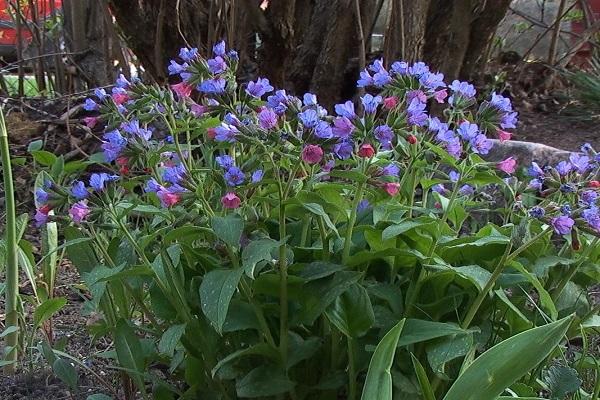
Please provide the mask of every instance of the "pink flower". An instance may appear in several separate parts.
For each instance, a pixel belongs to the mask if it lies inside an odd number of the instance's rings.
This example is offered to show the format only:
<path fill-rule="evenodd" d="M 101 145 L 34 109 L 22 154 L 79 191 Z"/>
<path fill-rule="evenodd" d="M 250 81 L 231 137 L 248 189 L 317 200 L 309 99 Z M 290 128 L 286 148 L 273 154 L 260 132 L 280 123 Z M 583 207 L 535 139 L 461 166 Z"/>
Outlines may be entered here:
<path fill-rule="evenodd" d="M 364 158 L 370 158 L 374 156 L 375 152 L 375 151 L 372 145 L 368 144 L 362 144 L 359 148 L 358 152 L 358 156 Z"/>
<path fill-rule="evenodd" d="M 323 151 L 320 146 L 316 145 L 308 145 L 303 148 L 302 154 L 302 160 L 309 164 L 316 164 L 320 162 L 323 156 Z"/>
<path fill-rule="evenodd" d="M 215 128 L 208 128 L 207 131 L 207 136 L 210 140 L 214 140 L 216 136 L 216 132 Z"/>
<path fill-rule="evenodd" d="M 96 126 L 99 121 L 98 117 L 84 117 L 83 120 L 85 124 L 88 128 L 92 129 Z"/>
<path fill-rule="evenodd" d="M 184 98 L 188 98 L 191 94 L 192 90 L 192 86 L 187 84 L 184 80 L 180 84 L 171 85 L 171 89 L 175 92 L 180 99 Z"/>
<path fill-rule="evenodd" d="M 37 209 L 34 218 L 36 222 L 36 226 L 39 227 L 47 223 L 48 219 L 48 215 L 51 210 L 51 207 L 47 204 L 45 204 Z"/>
<path fill-rule="evenodd" d="M 517 161 L 512 157 L 510 157 L 502 161 L 497 164 L 497 168 L 502 171 L 508 174 L 511 174 L 515 172 L 517 164 Z"/>
<path fill-rule="evenodd" d="M 410 134 L 411 135 L 408 135 L 407 140 L 410 144 L 414 144 L 413 145 L 417 143 L 417 137 L 414 135 Z"/>
<path fill-rule="evenodd" d="M 129 100 L 129 96 L 127 94 L 119 93 L 113 93 L 112 95 L 113 101 L 114 101 L 116 105 L 120 105 L 124 103 Z"/>
<path fill-rule="evenodd" d="M 400 184 L 395 182 L 386 182 L 383 187 L 386 192 L 391 196 L 394 196 L 398 194 L 400 186 Z"/>
<path fill-rule="evenodd" d="M 239 197 L 233 192 L 228 192 L 221 198 L 221 202 L 224 208 L 231 209 L 235 209 L 239 207 L 241 203 L 241 201 Z"/>
<path fill-rule="evenodd" d="M 506 141 L 511 139 L 512 135 L 512 133 L 502 130 L 498 129 L 498 132 L 497 130 L 498 137 L 501 142 Z"/>
<path fill-rule="evenodd" d="M 73 221 L 78 224 L 82 222 L 87 216 L 91 211 L 87 204 L 87 200 L 83 200 L 73 204 L 69 210 L 69 214 Z"/>
<path fill-rule="evenodd" d="M 193 103 L 190 108 L 192 113 L 195 117 L 201 117 L 206 111 L 207 107 L 204 106 L 196 103 Z"/>
<path fill-rule="evenodd" d="M 387 97 L 383 100 L 383 104 L 386 109 L 390 110 L 394 108 L 398 103 L 398 98 L 395 96 L 389 96 L 391 97 Z"/>
<path fill-rule="evenodd" d="M 436 91 L 433 96 L 435 100 L 439 103 L 444 103 L 444 101 L 448 95 L 446 89 L 441 89 L 443 90 Z"/>
<path fill-rule="evenodd" d="M 161 201 L 161 205 L 166 208 L 171 207 L 178 203 L 181 199 L 180 195 L 177 193 L 170 192 L 170 191 L 162 187 L 157 191 L 157 195 L 160 201 Z"/>

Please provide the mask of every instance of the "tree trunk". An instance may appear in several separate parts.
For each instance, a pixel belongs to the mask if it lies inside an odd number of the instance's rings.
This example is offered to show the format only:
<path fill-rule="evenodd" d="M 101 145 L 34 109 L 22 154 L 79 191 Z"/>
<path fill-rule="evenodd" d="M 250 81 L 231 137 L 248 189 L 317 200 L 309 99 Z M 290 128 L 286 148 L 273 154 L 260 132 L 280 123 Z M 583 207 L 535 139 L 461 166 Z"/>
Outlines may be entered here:
<path fill-rule="evenodd" d="M 384 47 L 384 59 L 389 63 L 399 59 L 409 62 L 417 61 L 422 59 L 424 47 L 428 13 L 430 0 L 391 0 L 392 2 L 385 38 Z"/>

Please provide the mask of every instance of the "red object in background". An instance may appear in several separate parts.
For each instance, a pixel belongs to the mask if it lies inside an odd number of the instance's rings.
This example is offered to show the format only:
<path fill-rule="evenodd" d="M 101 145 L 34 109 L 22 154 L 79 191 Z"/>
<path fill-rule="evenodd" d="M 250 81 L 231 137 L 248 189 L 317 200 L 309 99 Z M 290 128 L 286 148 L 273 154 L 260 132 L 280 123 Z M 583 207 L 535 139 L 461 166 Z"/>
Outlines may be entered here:
<path fill-rule="evenodd" d="M 0 46 L 15 47 L 17 42 L 16 24 L 13 18 L 13 7 L 9 5 L 21 0 L 0 0 Z M 52 15 L 51 0 L 38 0 L 35 2 L 38 22 L 44 20 Z M 27 3 L 22 3 L 22 8 L 21 10 L 25 17 L 26 21 L 31 22 L 32 18 L 32 10 Z M 31 42 L 32 35 L 30 30 L 26 27 L 22 27 L 21 32 L 21 38 L 27 43 Z M 56 10 L 62 9 L 62 0 L 54 0 L 54 5 Z"/>
<path fill-rule="evenodd" d="M 580 47 L 575 55 L 569 64 L 581 67 L 588 67 L 591 59 L 592 51 L 592 47 L 590 43 L 586 42 Z M 591 24 L 600 19 L 600 0 L 584 0 L 588 3 L 588 8 L 591 12 Z M 587 24 L 584 16 L 581 20 L 571 22 L 571 28 L 572 32 L 581 35 L 586 30 Z M 573 35 L 571 41 L 574 44 L 578 42 L 579 38 Z M 575 5 L 579 9 L 581 9 L 579 2 Z"/>

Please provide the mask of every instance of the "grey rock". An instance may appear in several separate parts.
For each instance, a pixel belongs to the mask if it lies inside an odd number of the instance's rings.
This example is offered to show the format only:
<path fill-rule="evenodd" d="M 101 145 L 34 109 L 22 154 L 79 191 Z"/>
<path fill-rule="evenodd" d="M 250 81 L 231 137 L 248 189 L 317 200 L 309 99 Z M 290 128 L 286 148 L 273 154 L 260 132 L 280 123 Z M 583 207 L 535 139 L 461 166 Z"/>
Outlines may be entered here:
<path fill-rule="evenodd" d="M 484 158 L 488 161 L 500 161 L 512 156 L 517 160 L 519 166 L 528 166 L 533 160 L 542 166 L 549 165 L 554 165 L 561 161 L 569 159 L 571 152 L 559 149 L 539 143 L 510 140 L 502 142 L 496 139 L 492 139 L 494 145 L 489 154 Z"/>

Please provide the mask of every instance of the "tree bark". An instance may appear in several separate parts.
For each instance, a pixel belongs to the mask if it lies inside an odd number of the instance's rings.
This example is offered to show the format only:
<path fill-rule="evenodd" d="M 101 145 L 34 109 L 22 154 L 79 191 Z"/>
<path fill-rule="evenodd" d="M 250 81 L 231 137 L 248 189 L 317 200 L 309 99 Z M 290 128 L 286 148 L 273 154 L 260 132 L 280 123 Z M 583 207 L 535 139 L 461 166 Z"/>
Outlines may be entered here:
<path fill-rule="evenodd" d="M 428 11 L 430 6 L 430 0 L 391 0 L 392 4 L 384 44 L 384 59 L 389 63 L 401 59 L 408 62 L 414 62 L 422 59 L 424 50 Z"/>

